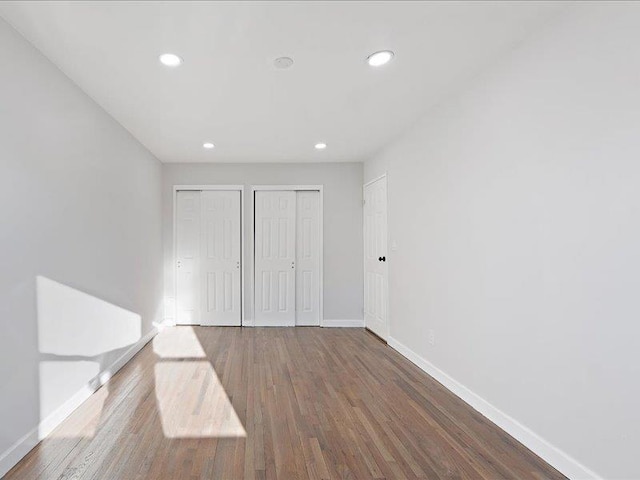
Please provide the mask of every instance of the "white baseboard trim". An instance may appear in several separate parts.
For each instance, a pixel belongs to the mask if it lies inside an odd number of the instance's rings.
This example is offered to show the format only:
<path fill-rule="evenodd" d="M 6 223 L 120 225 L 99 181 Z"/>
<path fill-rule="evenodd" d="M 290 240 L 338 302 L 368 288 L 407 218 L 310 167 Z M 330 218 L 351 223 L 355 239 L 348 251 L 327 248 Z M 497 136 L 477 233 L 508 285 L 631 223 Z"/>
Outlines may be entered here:
<path fill-rule="evenodd" d="M 21 438 L 0 455 L 0 479 L 14 466 L 32 449 L 39 443 L 38 434 L 38 427 L 36 427 Z"/>
<path fill-rule="evenodd" d="M 364 328 L 364 319 L 325 319 L 321 321 L 320 327 L 337 328 Z M 242 323 L 242 327 L 267 327 L 272 325 L 256 325 L 255 321 L 251 319 L 245 319 Z M 290 327 L 301 326 L 301 327 L 308 326 L 314 326 L 312 325 L 290 325 Z"/>
<path fill-rule="evenodd" d="M 351 328 L 364 328 L 364 319 L 324 319 L 321 323 L 322 327 L 336 328 L 340 327 Z"/>
<path fill-rule="evenodd" d="M 158 333 L 158 329 L 154 327 L 150 332 L 145 335 L 107 368 L 96 376 L 52 413 L 0 455 L 0 479 L 43 439 L 48 435 L 99 388 L 103 385 L 116 373 Z"/>
<path fill-rule="evenodd" d="M 552 466 L 572 480 L 601 480 L 602 478 L 572 457 L 550 443 L 528 428 L 494 406 L 400 342 L 389 336 L 387 344 L 393 348 L 417 366 L 435 379 L 453 393 L 495 424 L 520 442 Z"/>

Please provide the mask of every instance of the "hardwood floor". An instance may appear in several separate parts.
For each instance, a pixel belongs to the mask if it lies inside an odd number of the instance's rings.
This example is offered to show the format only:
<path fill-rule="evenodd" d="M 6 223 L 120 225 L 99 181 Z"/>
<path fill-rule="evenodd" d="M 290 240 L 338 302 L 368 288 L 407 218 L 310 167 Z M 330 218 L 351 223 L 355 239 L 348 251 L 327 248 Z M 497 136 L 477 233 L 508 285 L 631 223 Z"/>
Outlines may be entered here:
<path fill-rule="evenodd" d="M 288 479 L 436 479 L 443 478 L 486 479 L 559 479 L 563 476 L 397 353 L 361 329 L 190 327 L 167 328 L 24 459 L 7 475 L 7 479 Z"/>

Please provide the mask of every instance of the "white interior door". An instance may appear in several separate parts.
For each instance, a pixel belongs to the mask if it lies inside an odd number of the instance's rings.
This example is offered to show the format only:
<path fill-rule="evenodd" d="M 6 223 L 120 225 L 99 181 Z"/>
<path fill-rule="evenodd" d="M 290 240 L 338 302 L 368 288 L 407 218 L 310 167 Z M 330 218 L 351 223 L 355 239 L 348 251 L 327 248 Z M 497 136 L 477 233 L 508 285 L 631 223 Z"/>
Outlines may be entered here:
<path fill-rule="evenodd" d="M 296 191 L 255 191 L 255 299 L 255 326 L 295 326 L 295 269 L 296 251 L 295 247 L 296 207 Z"/>
<path fill-rule="evenodd" d="M 296 198 L 296 317 L 295 324 L 303 326 L 320 326 L 320 320 L 320 191 L 296 191 Z"/>
<path fill-rule="evenodd" d="M 241 210 L 240 191 L 210 191 L 201 192 L 200 276 L 201 306 L 200 325 L 241 326 Z"/>
<path fill-rule="evenodd" d="M 364 314 L 366 327 L 385 340 L 388 335 L 388 308 L 387 304 L 388 274 L 387 251 L 387 183 L 386 176 L 364 187 L 364 237 L 365 269 Z"/>
<path fill-rule="evenodd" d="M 200 254 L 200 191 L 178 191 L 176 201 L 177 218 L 176 223 L 177 258 L 176 279 L 176 304 L 177 324 L 200 324 L 199 260 Z"/>
<path fill-rule="evenodd" d="M 203 191 L 185 191 L 176 191 L 176 286 L 177 324 L 200 325 L 241 325 L 241 208 L 240 191 L 207 190 Z"/>

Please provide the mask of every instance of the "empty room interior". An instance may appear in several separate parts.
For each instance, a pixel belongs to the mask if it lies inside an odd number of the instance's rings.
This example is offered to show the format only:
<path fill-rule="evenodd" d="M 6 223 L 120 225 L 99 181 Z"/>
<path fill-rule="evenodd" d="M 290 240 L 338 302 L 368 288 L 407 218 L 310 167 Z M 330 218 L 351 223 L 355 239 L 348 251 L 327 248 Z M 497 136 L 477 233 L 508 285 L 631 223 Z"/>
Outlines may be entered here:
<path fill-rule="evenodd" d="M 626 1 L 2 1 L 0 11 L 0 477 L 9 480 L 347 479 L 640 480 L 640 2 Z"/>

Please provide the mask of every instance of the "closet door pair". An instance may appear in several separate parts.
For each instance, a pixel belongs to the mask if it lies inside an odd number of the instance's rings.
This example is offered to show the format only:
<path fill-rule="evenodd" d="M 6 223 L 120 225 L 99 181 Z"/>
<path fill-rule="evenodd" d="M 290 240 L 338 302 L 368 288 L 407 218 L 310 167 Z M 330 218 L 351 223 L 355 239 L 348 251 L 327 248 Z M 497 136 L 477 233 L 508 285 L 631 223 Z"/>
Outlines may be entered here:
<path fill-rule="evenodd" d="M 321 264 L 320 211 L 320 191 L 285 191 L 257 190 L 255 194 L 255 249 L 254 254 L 255 302 L 255 326 L 304 326 L 320 325 L 320 268 Z"/>
<path fill-rule="evenodd" d="M 176 281 L 177 323 L 194 325 L 241 326 L 241 191 L 210 190 L 206 191 L 178 191 L 176 195 Z"/>

